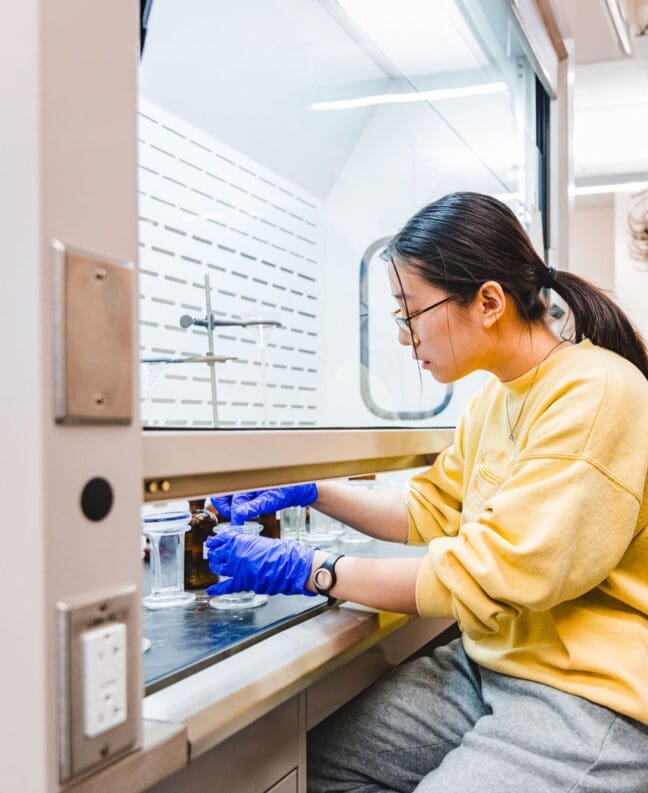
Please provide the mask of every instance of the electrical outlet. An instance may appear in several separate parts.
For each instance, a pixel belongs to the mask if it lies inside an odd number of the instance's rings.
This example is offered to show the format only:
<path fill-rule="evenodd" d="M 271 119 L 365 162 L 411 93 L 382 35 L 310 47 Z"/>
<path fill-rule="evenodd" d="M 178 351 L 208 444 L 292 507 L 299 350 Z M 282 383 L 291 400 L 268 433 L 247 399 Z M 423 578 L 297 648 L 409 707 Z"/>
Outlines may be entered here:
<path fill-rule="evenodd" d="M 134 585 L 71 598 L 57 604 L 59 616 L 59 715 L 60 729 L 59 752 L 61 782 L 66 782 L 101 767 L 137 747 L 141 736 L 140 692 L 141 686 L 141 641 L 138 630 L 139 600 Z"/>
<path fill-rule="evenodd" d="M 84 717 L 84 734 L 89 737 L 94 737 L 117 725 L 126 721 L 127 713 L 126 688 L 127 671 L 126 666 L 126 642 L 127 638 L 126 625 L 122 623 L 113 623 L 85 632 L 81 636 L 82 650 Z"/>

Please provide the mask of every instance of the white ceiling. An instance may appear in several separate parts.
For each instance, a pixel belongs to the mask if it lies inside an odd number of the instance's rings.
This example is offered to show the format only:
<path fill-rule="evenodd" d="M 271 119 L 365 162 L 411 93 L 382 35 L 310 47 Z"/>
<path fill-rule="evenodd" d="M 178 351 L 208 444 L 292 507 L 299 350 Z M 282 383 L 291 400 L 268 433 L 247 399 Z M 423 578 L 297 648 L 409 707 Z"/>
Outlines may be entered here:
<path fill-rule="evenodd" d="M 623 53 L 608 10 L 606 0 L 548 0 L 563 38 L 574 38 L 576 62 L 582 64 L 612 60 L 623 57 Z M 631 0 L 617 0 L 629 9 Z"/>
<path fill-rule="evenodd" d="M 605 0 L 549 0 L 562 36 L 573 40 L 576 65 L 574 88 L 574 174 L 577 183 L 603 181 L 607 182 L 638 174 L 648 174 L 648 34 L 639 37 L 635 34 L 648 23 L 648 0 L 620 0 L 621 9 L 630 19 L 632 54 L 630 58 L 625 54 L 612 24 Z"/>
<path fill-rule="evenodd" d="M 210 0 L 190 0 L 191 14 L 176 0 L 155 0 L 140 78 L 142 94 L 201 128 L 206 129 L 300 184 L 309 173 L 308 189 L 324 196 L 371 115 L 370 109 L 349 114 L 315 114 L 298 110 L 316 101 L 392 91 L 385 65 L 365 54 L 326 9 L 341 6 L 370 36 L 404 74 L 432 75 L 444 70 L 444 79 L 481 71 L 483 55 L 456 9 L 456 0 L 402 0 L 397 4 L 372 0 L 322 0 L 318 3 L 305 3 L 301 0 L 264 0 L 254 3 L 227 3 Z M 562 36 L 573 40 L 576 61 L 574 95 L 574 170 L 577 183 L 648 172 L 648 34 L 633 40 L 633 57 L 625 57 L 611 21 L 606 0 L 549 0 Z M 638 28 L 648 23 L 648 0 L 623 0 L 617 0 L 633 11 Z M 258 118 L 266 118 L 263 134 L 259 134 Z M 412 38 L 418 46 L 395 46 Z M 224 7 L 228 16 L 228 25 L 221 24 Z M 228 62 L 227 76 L 218 64 Z M 300 140 L 309 145 L 294 146 L 289 142 Z M 253 7 L 255 24 L 248 22 Z"/>
<path fill-rule="evenodd" d="M 404 91 L 463 87 L 494 82 L 489 70 L 490 61 L 458 10 L 457 0 L 381 0 L 246 0 L 242 3 L 220 0 L 154 0 L 139 78 L 139 94 L 322 198 L 335 183 L 374 112 L 374 107 L 354 105 L 353 112 L 318 112 L 323 104 Z M 487 99 L 493 114 L 511 112 L 504 98 Z M 506 145 L 506 140 L 498 138 L 491 145 Z M 468 101 L 455 107 L 468 108 Z M 515 49 L 513 39 L 506 44 Z"/>
<path fill-rule="evenodd" d="M 383 52 L 390 54 L 390 58 L 403 75 L 422 75 L 480 69 L 488 66 L 488 59 L 473 36 L 454 0 L 435 0 L 434 4 L 426 0 L 399 0 L 396 14 L 393 3 L 373 0 L 337 0 L 345 10 Z"/>
<path fill-rule="evenodd" d="M 372 114 L 373 108 L 359 109 L 353 113 L 310 113 L 311 102 L 384 92 L 387 79 L 380 67 L 357 46 L 328 12 L 318 3 L 295 0 L 249 0 L 229 3 L 224 0 L 154 0 L 139 78 L 139 89 L 142 96 L 317 195 L 324 196 Z"/>
<path fill-rule="evenodd" d="M 574 137 L 575 179 L 648 172 L 648 56 L 648 38 L 644 38 L 635 44 L 635 56 L 631 58 L 577 66 L 575 75 L 574 98 Z"/>

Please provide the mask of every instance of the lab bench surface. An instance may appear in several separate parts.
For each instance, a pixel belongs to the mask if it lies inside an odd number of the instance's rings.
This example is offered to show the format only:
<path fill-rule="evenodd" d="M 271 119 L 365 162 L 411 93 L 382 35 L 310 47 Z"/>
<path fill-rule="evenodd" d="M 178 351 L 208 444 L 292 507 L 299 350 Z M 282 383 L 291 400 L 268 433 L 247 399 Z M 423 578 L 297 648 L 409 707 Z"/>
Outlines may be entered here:
<path fill-rule="evenodd" d="M 292 596 L 272 596 L 264 605 L 246 610 L 218 610 L 211 607 L 203 591 L 199 591 L 195 602 L 187 606 L 152 611 L 144 608 L 143 635 L 152 643 L 144 655 L 144 678 L 147 696 L 231 655 L 285 628 L 324 610 L 327 599 L 320 597 Z"/>

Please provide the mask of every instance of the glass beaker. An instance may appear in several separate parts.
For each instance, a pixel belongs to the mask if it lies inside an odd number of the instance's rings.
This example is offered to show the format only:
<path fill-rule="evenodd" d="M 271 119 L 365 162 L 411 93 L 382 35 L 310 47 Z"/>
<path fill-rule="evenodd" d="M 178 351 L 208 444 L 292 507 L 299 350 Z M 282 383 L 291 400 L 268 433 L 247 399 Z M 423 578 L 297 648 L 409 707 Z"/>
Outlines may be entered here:
<path fill-rule="evenodd" d="M 160 423 L 164 416 L 165 398 L 169 396 L 169 384 L 166 378 L 168 366 L 162 362 L 156 363 L 140 363 L 139 371 L 140 377 L 140 419 L 143 426 L 152 426 Z"/>
<path fill-rule="evenodd" d="M 344 528 L 344 533 L 341 538 L 341 540 L 345 545 L 354 546 L 363 546 L 374 542 L 374 538 L 345 525 Z"/>
<path fill-rule="evenodd" d="M 356 530 L 349 526 L 343 524 L 343 531 L 342 540 L 346 545 L 355 546 L 365 545 L 373 542 L 374 538 Z M 349 483 L 355 487 L 362 487 L 371 490 L 375 489 L 374 486 L 376 475 L 374 474 L 367 475 L 349 478 Z"/>
<path fill-rule="evenodd" d="M 191 604 L 195 599 L 195 595 L 184 590 L 184 572 L 185 562 L 184 555 L 185 533 L 190 530 L 190 512 L 163 512 L 144 515 L 142 522 L 142 530 L 150 539 L 151 586 L 150 594 L 143 598 L 144 605 L 150 609 L 157 609 Z"/>
<path fill-rule="evenodd" d="M 296 506 L 281 509 L 280 516 L 280 532 L 282 538 L 298 540 L 302 537 L 305 531 L 306 513 L 304 507 Z"/>
<path fill-rule="evenodd" d="M 309 513 L 308 524 L 305 532 L 301 535 L 300 540 L 304 544 L 320 548 L 322 550 L 332 551 L 337 548 L 338 540 L 342 532 L 339 522 L 310 507 L 308 510 Z"/>
<path fill-rule="evenodd" d="M 266 595 L 259 595 L 253 591 L 249 590 L 239 592 L 221 595 L 212 598 L 209 602 L 210 606 L 217 609 L 227 610 L 248 609 L 255 608 L 264 605 L 268 599 Z M 213 530 L 215 534 L 219 533 L 226 530 L 247 534 L 259 535 L 263 529 L 262 524 L 255 522 L 246 522 L 242 524 L 224 523 L 216 525 Z M 220 581 L 227 580 L 227 577 L 222 576 L 218 577 Z"/>

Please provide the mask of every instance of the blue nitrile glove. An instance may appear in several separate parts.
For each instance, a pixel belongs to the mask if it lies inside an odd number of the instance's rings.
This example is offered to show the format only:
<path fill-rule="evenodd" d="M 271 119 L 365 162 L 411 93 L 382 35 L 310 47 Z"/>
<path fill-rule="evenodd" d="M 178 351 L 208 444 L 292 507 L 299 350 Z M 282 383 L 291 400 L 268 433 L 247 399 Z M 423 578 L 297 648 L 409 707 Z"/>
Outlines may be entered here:
<path fill-rule="evenodd" d="M 257 491 L 251 491 L 230 496 L 211 497 L 211 502 L 221 515 L 231 520 L 232 524 L 239 525 L 260 515 L 295 506 L 307 506 L 319 498 L 316 483 L 298 485 Z"/>
<path fill-rule="evenodd" d="M 230 493 L 230 495 L 218 496 L 210 496 L 209 500 L 213 508 L 216 509 L 221 516 L 229 520 L 231 517 L 231 505 L 233 497 Z"/>
<path fill-rule="evenodd" d="M 207 588 L 206 593 L 211 596 L 251 590 L 259 594 L 292 594 L 315 595 L 305 588 L 310 575 L 315 548 L 305 546 L 293 541 L 273 539 L 226 530 L 206 540 L 209 566 L 212 571 L 220 576 L 231 576 L 228 580 L 222 581 Z"/>

